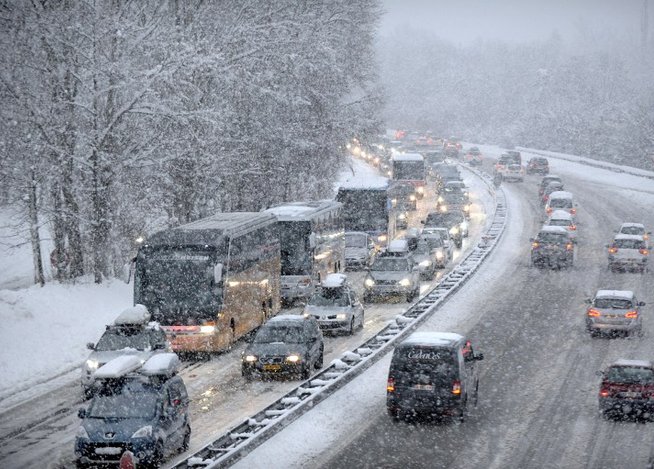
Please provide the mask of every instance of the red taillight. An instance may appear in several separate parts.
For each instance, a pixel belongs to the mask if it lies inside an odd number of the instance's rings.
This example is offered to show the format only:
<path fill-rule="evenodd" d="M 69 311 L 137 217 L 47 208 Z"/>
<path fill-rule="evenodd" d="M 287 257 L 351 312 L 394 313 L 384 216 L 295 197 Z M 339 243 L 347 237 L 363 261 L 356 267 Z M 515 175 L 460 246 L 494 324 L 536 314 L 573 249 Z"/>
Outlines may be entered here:
<path fill-rule="evenodd" d="M 593 308 L 591 308 L 587 310 L 587 315 L 590 317 L 598 317 L 602 314 L 599 311 Z"/>
<path fill-rule="evenodd" d="M 608 389 L 606 388 L 601 388 L 599 392 L 599 396 L 602 397 L 608 397 L 609 395 L 610 394 Z"/>
<path fill-rule="evenodd" d="M 574 215 L 576 214 L 576 210 L 575 208 L 571 208 L 570 210 L 570 214 Z"/>
<path fill-rule="evenodd" d="M 549 206 L 546 210 L 546 211 L 548 215 L 552 213 L 553 211 L 554 210 L 550 207 Z"/>
<path fill-rule="evenodd" d="M 453 383 L 452 390 L 452 394 L 456 395 L 460 395 L 461 393 L 461 384 L 459 380 L 455 380 Z"/>
<path fill-rule="evenodd" d="M 566 245 L 566 249 L 569 251 L 573 250 L 574 248 L 574 247 L 573 243 L 567 243 Z"/>
<path fill-rule="evenodd" d="M 640 250 L 639 248 L 639 253 L 645 256 L 647 256 L 649 254 L 649 250 L 645 248 L 641 248 Z"/>
<path fill-rule="evenodd" d="M 570 225 L 569 228 L 570 231 L 576 231 L 576 225 L 572 224 L 574 225 Z"/>
<path fill-rule="evenodd" d="M 630 310 L 632 311 L 627 311 L 625 314 L 625 318 L 634 319 L 636 319 L 638 316 L 638 312 L 634 310 Z"/>
<path fill-rule="evenodd" d="M 390 393 L 395 392 L 395 385 L 394 380 L 393 378 L 389 378 L 388 377 L 386 390 Z"/>
<path fill-rule="evenodd" d="M 617 247 L 610 247 L 608 250 L 608 251 L 610 254 L 614 254 L 618 252 L 618 251 Z"/>

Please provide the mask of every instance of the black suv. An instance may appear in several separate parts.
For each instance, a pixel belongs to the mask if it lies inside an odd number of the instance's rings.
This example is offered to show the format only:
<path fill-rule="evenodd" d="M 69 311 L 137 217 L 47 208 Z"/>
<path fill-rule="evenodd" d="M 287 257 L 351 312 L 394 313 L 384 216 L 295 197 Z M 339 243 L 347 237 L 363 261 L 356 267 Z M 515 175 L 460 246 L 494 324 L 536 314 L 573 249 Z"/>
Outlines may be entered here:
<path fill-rule="evenodd" d="M 324 347 L 323 336 L 316 319 L 312 316 L 290 315 L 280 315 L 272 318 L 260 327 L 253 340 L 242 354 L 242 374 L 248 381 L 255 375 L 279 376 L 298 375 L 303 379 L 308 379 L 313 369 L 320 369 L 323 365 Z"/>
<path fill-rule="evenodd" d="M 476 406 L 478 394 L 478 373 L 475 369 L 475 361 L 483 360 L 483 354 L 474 354 L 471 342 L 462 335 L 446 332 L 415 332 L 395 348 L 391 361 L 387 384 L 387 411 L 393 419 L 421 416 L 440 418 L 444 416 L 457 418 L 463 422 L 470 400 Z"/>
<path fill-rule="evenodd" d="M 98 369 L 96 376 L 104 382 L 87 407 L 80 409 L 78 415 L 82 422 L 75 439 L 76 464 L 78 468 L 97 465 L 118 464 L 123 453 L 129 450 L 137 459 L 139 467 L 159 467 L 168 454 L 187 451 L 191 434 L 188 394 L 182 378 L 176 374 L 180 363 L 175 353 L 156 354 L 142 365 L 140 359 L 135 355 L 118 357 Z"/>
<path fill-rule="evenodd" d="M 548 267 L 553 268 L 563 268 L 572 267 L 574 260 L 574 243 L 568 232 L 564 227 L 556 226 L 543 226 L 536 237 L 531 239 L 532 246 L 531 251 L 531 264 L 540 268 Z"/>

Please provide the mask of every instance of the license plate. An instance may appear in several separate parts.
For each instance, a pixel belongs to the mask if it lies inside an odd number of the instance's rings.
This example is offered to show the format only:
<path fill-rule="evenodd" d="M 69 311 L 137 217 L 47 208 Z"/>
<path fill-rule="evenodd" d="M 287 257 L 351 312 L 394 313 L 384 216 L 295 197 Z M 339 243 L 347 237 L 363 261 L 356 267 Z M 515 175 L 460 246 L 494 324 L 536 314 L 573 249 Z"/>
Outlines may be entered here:
<path fill-rule="evenodd" d="M 625 392 L 623 395 L 628 398 L 633 398 L 640 397 L 640 393 L 636 392 Z"/>
<path fill-rule="evenodd" d="M 97 448 L 95 449 L 95 453 L 101 455 L 117 455 L 122 453 L 123 449 L 119 447 L 104 447 L 102 448 Z"/>
<path fill-rule="evenodd" d="M 413 387 L 413 389 L 418 390 L 429 391 L 433 391 L 434 387 L 433 385 L 429 384 L 414 384 Z"/>
<path fill-rule="evenodd" d="M 265 371 L 277 371 L 281 370 L 281 365 L 277 364 L 265 364 L 267 365 L 263 365 L 264 372 Z"/>

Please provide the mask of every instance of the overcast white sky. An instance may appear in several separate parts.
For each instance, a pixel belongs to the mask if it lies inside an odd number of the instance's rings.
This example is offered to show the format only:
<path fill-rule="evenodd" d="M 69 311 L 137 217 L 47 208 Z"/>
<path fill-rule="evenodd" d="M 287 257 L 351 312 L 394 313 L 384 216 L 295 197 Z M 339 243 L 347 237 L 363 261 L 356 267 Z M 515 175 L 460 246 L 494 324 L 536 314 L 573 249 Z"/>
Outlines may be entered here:
<path fill-rule="evenodd" d="M 640 40 L 642 0 L 384 0 L 385 13 L 380 30 L 380 35 L 388 35 L 408 25 L 414 28 L 429 30 L 441 37 L 457 44 L 467 44 L 477 39 L 519 42 L 547 39 L 555 30 L 566 39 L 575 39 L 581 26 L 592 31 L 607 30 L 619 35 L 632 35 L 635 40 Z M 650 38 L 654 29 L 654 1 L 649 0 L 649 22 Z"/>

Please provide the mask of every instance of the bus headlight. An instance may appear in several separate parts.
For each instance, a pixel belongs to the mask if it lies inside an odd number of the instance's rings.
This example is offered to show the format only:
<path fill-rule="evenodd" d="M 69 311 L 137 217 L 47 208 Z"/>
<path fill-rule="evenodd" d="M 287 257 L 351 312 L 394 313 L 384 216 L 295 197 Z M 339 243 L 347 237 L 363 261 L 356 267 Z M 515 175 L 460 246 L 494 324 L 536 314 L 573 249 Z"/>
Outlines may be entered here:
<path fill-rule="evenodd" d="M 375 285 L 375 281 L 371 278 L 366 278 L 364 282 L 365 286 L 370 287 L 371 287 Z"/>
<path fill-rule="evenodd" d="M 417 192 L 422 194 L 423 192 L 424 194 L 424 187 L 422 186 L 418 187 L 417 188 Z"/>
<path fill-rule="evenodd" d="M 200 326 L 200 333 L 207 334 L 213 334 L 215 331 L 215 326 L 213 325 L 202 325 L 204 326 Z"/>
<path fill-rule="evenodd" d="M 405 278 L 401 280 L 400 280 L 399 284 L 402 286 L 406 287 L 410 285 L 410 280 L 409 278 Z"/>

